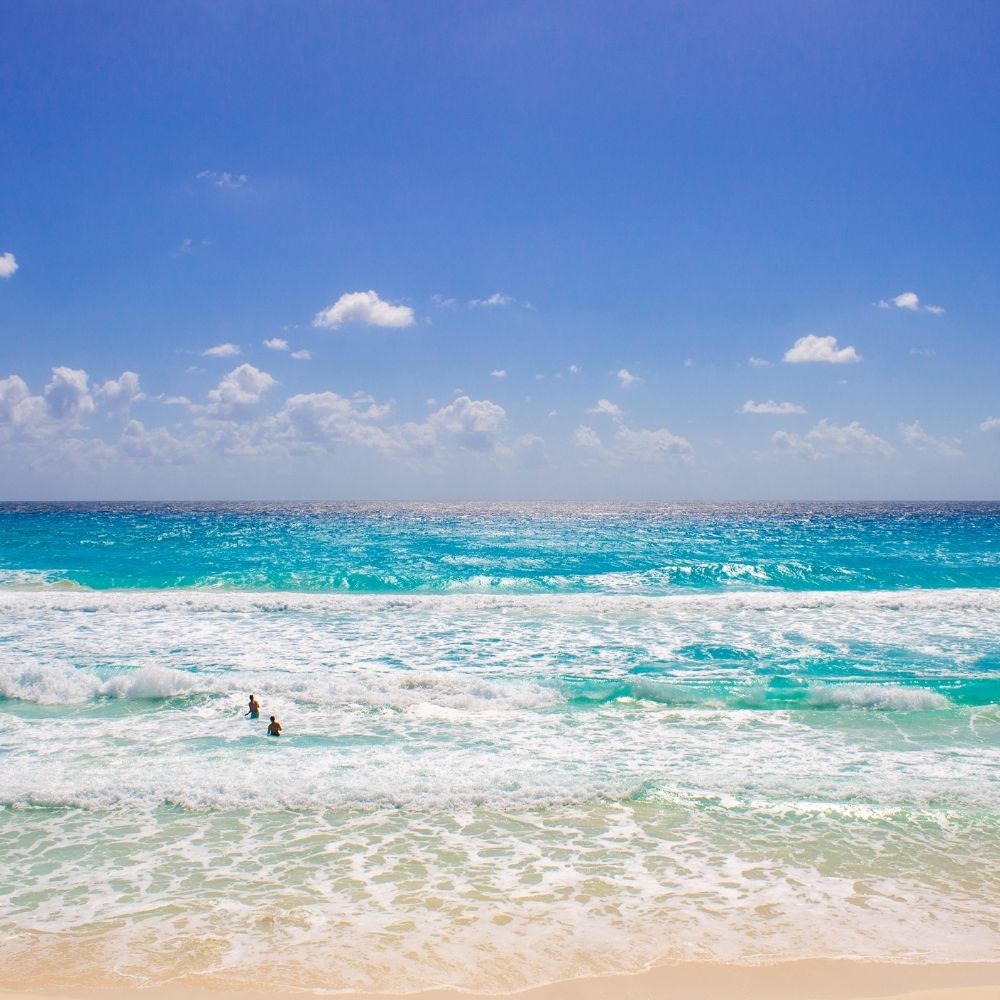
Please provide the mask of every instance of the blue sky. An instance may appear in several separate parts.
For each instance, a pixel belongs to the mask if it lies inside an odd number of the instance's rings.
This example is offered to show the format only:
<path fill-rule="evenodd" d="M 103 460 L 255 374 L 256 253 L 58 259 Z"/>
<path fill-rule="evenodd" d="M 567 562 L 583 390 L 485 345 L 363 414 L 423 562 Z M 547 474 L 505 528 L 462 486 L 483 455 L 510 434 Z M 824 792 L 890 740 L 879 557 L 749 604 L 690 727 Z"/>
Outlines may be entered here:
<path fill-rule="evenodd" d="M 1000 7 L 992 3 L 767 2 L 711 3 L 15 3 L 4 0 L 0 98 L 0 459 L 5 470 L 0 495 L 13 498 L 997 498 L 1000 483 L 1000 352 L 997 330 Z"/>

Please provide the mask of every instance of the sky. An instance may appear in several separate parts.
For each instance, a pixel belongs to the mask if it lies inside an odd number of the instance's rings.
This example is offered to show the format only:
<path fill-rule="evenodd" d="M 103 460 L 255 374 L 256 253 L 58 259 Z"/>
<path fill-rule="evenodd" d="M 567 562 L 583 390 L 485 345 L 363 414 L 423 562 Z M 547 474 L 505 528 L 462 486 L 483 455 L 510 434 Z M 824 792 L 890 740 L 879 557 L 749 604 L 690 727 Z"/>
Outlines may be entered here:
<path fill-rule="evenodd" d="M 716 3 L 468 2 L 26 2 L 0 1 L 0 497 L 11 499 L 997 499 L 1000 494 L 1000 183 L 1000 4 L 984 2 L 742 0 Z"/>

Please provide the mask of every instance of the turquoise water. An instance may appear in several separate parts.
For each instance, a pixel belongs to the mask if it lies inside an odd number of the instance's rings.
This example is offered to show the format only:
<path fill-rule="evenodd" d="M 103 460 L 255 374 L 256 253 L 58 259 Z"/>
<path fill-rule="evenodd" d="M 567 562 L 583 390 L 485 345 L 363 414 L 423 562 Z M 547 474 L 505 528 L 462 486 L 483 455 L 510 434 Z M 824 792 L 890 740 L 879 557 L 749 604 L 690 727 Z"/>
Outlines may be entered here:
<path fill-rule="evenodd" d="M 51 980 L 54 967 L 72 981 L 160 983 L 184 974 L 247 986 L 255 967 L 307 989 L 517 988 L 561 977 L 695 958 L 750 962 L 814 955 L 920 961 L 1000 959 L 1000 505 L 608 506 L 29 505 L 0 504 L 0 854 L 5 864 L 0 960 L 12 985 Z M 242 715 L 250 690 L 285 726 L 279 741 Z"/>

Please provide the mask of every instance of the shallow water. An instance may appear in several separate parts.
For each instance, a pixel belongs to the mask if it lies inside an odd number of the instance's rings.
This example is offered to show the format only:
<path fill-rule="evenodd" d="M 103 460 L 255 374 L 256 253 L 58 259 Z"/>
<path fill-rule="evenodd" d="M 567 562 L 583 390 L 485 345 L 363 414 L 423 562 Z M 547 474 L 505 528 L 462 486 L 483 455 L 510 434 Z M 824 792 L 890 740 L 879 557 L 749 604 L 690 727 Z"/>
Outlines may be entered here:
<path fill-rule="evenodd" d="M 0 508 L 0 850 L 7 872 L 0 918 L 0 961 L 13 982 L 31 983 L 34 969 L 59 961 L 70 978 L 112 976 L 153 983 L 193 971 L 244 984 L 252 966 L 309 988 L 515 988 L 583 972 L 635 969 L 662 959 L 771 960 L 809 955 L 945 961 L 1000 958 L 1000 505 L 584 507 L 6 505 Z M 242 718 L 250 690 L 264 703 L 261 722 Z M 286 726 L 280 741 L 262 735 L 270 713 Z"/>

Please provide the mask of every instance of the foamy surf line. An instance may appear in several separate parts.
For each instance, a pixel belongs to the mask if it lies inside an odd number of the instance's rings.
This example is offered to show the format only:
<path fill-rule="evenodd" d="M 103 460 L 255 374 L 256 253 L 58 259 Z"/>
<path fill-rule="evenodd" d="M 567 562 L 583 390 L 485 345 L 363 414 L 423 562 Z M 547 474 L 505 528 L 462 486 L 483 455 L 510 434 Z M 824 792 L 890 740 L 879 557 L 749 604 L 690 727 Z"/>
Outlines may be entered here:
<path fill-rule="evenodd" d="M 864 591 L 780 591 L 640 596 L 609 594 L 422 594 L 402 595 L 198 590 L 194 589 L 137 590 L 48 590 L 11 588 L 0 592 L 0 615 L 40 611 L 128 613 L 146 611 L 206 613 L 319 613 L 363 611 L 479 611 L 584 614 L 664 613 L 710 611 L 785 611 L 823 609 L 890 611 L 933 611 L 970 610 L 1000 613 L 1000 589 L 973 588 Z"/>

